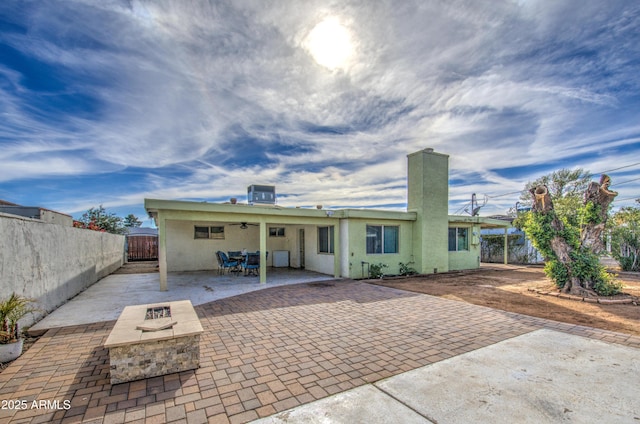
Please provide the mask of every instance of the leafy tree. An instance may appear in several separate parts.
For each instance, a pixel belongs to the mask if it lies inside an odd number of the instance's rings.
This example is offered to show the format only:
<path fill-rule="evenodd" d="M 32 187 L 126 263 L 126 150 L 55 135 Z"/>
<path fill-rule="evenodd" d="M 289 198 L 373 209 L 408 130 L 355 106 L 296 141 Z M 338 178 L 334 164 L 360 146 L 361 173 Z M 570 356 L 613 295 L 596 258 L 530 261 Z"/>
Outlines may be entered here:
<path fill-rule="evenodd" d="M 124 226 L 130 228 L 136 228 L 141 226 L 142 225 L 142 221 L 141 221 L 133 214 L 128 214 L 124 219 Z"/>
<path fill-rule="evenodd" d="M 101 204 L 98 208 L 92 208 L 85 212 L 80 219 L 74 223 L 74 226 L 84 228 L 116 234 L 125 234 L 126 230 L 124 226 L 122 218 L 118 217 L 113 213 L 108 213 Z"/>
<path fill-rule="evenodd" d="M 612 250 L 612 256 L 617 260 L 624 271 L 632 271 L 636 272 L 640 271 L 640 207 L 623 207 L 612 217 L 613 227 L 611 232 Z"/>
<path fill-rule="evenodd" d="M 525 231 L 528 237 L 545 258 L 545 272 L 562 291 L 578 295 L 595 292 L 600 295 L 613 295 L 620 291 L 621 287 L 599 262 L 598 256 L 603 249 L 602 236 L 609 214 L 609 207 L 617 193 L 609 190 L 610 178 L 604 174 L 599 183 L 591 182 L 586 185 L 583 196 L 572 187 L 554 187 L 554 192 L 544 184 L 539 184 L 529 190 L 531 200 L 532 210 L 519 218 L 519 224 Z M 573 210 L 556 208 L 557 203 L 562 204 L 567 199 L 563 206 L 572 205 Z M 576 174 L 575 187 L 582 185 L 582 178 Z M 564 173 L 567 177 L 572 175 Z M 555 202 L 552 193 L 556 198 Z"/>

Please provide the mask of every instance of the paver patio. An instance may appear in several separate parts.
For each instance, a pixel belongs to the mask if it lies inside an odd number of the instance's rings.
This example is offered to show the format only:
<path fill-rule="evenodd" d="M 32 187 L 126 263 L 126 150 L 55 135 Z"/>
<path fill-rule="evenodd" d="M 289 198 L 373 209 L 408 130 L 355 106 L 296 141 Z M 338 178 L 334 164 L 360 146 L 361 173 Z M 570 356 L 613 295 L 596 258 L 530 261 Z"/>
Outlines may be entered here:
<path fill-rule="evenodd" d="M 640 338 L 591 328 L 564 324 L 434 297 L 351 281 L 342 280 L 276 287 L 216 301 L 195 307 L 205 331 L 201 340 L 201 367 L 197 370 L 110 386 L 108 353 L 103 345 L 115 321 L 49 330 L 21 357 L 0 374 L 0 399 L 26 400 L 26 409 L 0 410 L 0 422 L 70 422 L 112 423 L 133 422 L 163 423 L 246 422 L 470 351 L 541 328 L 547 328 L 640 348 Z M 35 401 L 59 401 L 59 407 L 51 402 L 41 409 L 33 407 Z"/>

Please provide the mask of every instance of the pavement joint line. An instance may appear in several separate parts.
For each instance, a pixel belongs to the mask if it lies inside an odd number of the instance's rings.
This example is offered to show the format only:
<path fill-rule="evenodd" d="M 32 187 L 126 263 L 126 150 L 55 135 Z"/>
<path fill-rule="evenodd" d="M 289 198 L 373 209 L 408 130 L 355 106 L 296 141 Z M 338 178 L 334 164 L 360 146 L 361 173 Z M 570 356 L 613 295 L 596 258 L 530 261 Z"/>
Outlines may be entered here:
<path fill-rule="evenodd" d="M 415 413 L 420 416 L 426 419 L 430 422 L 434 424 L 438 424 L 438 421 L 434 418 L 430 417 L 427 415 L 423 414 L 407 403 L 399 398 L 381 388 L 377 386 L 378 383 L 395 377 L 387 378 L 371 384 L 373 387 L 385 395 L 391 398 L 397 402 L 401 404 Z M 428 366 L 424 366 L 427 367 L 430 365 L 426 365 Z"/>

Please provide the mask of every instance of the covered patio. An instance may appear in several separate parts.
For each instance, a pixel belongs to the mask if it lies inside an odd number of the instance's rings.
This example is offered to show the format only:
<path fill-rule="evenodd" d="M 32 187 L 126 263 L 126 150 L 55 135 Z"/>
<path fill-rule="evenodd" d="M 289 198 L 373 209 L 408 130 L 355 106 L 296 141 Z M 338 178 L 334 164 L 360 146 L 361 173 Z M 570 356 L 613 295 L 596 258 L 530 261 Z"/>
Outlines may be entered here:
<path fill-rule="evenodd" d="M 287 266 L 328 274 L 336 278 L 340 277 L 340 247 L 339 220 L 332 211 L 289 208 L 285 209 L 275 206 L 231 204 L 221 204 L 145 199 L 145 208 L 154 219 L 159 230 L 159 256 L 160 290 L 168 290 L 171 273 L 180 271 L 215 270 L 218 266 L 215 256 L 217 250 L 225 252 L 243 250 L 260 253 L 259 283 L 271 283 L 272 278 L 267 279 L 267 271 L 277 270 L 273 261 L 275 252 L 287 252 L 288 261 Z M 318 253 L 318 226 L 334 229 L 335 239 L 331 241 L 333 252 Z"/>

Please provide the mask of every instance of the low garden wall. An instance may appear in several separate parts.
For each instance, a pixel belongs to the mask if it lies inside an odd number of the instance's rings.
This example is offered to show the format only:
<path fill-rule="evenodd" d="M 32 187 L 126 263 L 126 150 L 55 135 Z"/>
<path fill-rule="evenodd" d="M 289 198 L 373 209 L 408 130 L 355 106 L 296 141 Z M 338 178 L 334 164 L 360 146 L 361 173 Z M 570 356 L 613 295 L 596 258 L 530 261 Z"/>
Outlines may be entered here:
<path fill-rule="evenodd" d="M 31 325 L 39 319 L 99 280 L 121 267 L 124 261 L 124 252 L 125 240 L 124 236 L 48 223 L 38 220 L 0 213 L 0 296 L 5 297 L 13 292 L 35 299 L 42 311 L 22 322 L 23 325 Z"/>

